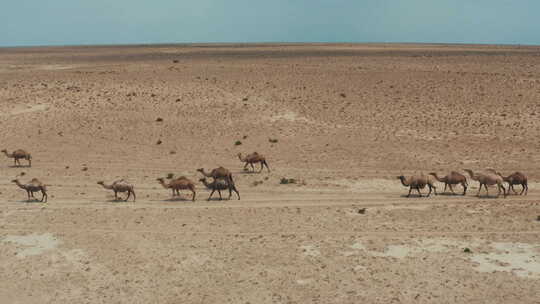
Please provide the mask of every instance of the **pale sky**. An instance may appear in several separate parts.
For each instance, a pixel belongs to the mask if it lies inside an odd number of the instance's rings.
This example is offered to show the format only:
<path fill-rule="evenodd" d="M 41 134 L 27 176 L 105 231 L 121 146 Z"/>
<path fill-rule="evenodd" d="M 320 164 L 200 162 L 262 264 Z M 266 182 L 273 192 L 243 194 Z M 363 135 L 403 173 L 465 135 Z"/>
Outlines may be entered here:
<path fill-rule="evenodd" d="M 177 43 L 223 42 L 418 42 L 451 43 L 540 44 L 540 0 L 263 0 L 45 0 L 4 0 L 1 5 L 0 16 L 0 46 L 53 45 Z"/>

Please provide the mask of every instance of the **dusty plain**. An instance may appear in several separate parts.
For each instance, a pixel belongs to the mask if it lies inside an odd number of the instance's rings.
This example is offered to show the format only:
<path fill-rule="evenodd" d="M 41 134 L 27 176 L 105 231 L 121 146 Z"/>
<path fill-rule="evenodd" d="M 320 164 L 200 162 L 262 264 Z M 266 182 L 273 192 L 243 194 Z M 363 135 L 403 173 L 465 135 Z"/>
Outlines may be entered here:
<path fill-rule="evenodd" d="M 0 48 L 0 149 L 26 149 L 33 154 L 33 167 L 13 167 L 13 161 L 0 154 L 0 303 L 540 303 L 540 123 L 540 47 L 506 46 L 369 44 L 363 45 L 260 45 L 177 45 L 27 48 Z M 507 175 L 519 169 L 530 176 L 528 196 L 476 197 L 477 183 L 471 181 L 468 196 L 439 195 L 428 198 L 404 198 L 407 191 L 395 177 L 402 174 L 438 172 L 493 168 Z M 199 182 L 198 167 L 212 168 L 222 165 L 232 170 L 243 200 L 205 201 L 209 193 Z M 197 200 L 175 199 L 155 181 L 169 173 L 187 176 L 197 183 Z M 37 176 L 49 186 L 49 203 L 26 202 L 26 193 L 10 182 L 16 176 L 25 182 Z M 137 202 L 114 202 L 112 193 L 95 184 L 99 180 L 109 182 L 122 177 L 135 184 Z M 272 172 L 244 173 L 236 154 L 255 151 L 265 154 Z M 296 184 L 279 184 L 282 177 L 297 179 Z"/>

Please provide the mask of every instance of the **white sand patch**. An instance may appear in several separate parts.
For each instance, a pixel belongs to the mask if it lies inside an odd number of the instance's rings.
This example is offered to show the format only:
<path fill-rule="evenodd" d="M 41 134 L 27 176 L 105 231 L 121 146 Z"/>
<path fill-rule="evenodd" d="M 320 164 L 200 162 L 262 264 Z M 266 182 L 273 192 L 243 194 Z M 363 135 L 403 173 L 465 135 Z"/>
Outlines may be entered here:
<path fill-rule="evenodd" d="M 3 239 L 1 243 L 12 243 L 17 245 L 24 246 L 17 253 L 18 258 L 24 258 L 30 256 L 38 255 L 50 250 L 54 249 L 62 242 L 57 239 L 50 233 L 46 233 L 41 235 L 36 234 L 32 234 L 24 236 L 8 236 Z"/>
<path fill-rule="evenodd" d="M 305 245 L 300 247 L 302 250 L 304 255 L 314 257 L 322 255 L 315 245 Z"/>
<path fill-rule="evenodd" d="M 540 245 L 534 245 L 522 243 L 494 243 L 490 245 L 498 252 L 475 254 L 469 259 L 478 264 L 473 268 L 480 272 L 496 272 L 494 271 L 510 272 L 519 277 L 540 279 Z"/>
<path fill-rule="evenodd" d="M 49 64 L 47 65 L 41 65 L 36 67 L 37 69 L 46 70 L 63 70 L 72 69 L 78 67 L 75 65 L 67 65 L 53 64 Z"/>
<path fill-rule="evenodd" d="M 39 104 L 37 105 L 18 105 L 14 107 L 11 111 L 7 111 L 5 112 L 0 114 L 0 116 L 10 116 L 24 114 L 36 112 L 44 111 L 48 110 L 49 106 L 45 104 Z"/>
<path fill-rule="evenodd" d="M 310 279 L 300 279 L 296 280 L 296 283 L 300 285 L 306 285 L 310 284 L 314 282 L 314 280 L 309 278 Z"/>

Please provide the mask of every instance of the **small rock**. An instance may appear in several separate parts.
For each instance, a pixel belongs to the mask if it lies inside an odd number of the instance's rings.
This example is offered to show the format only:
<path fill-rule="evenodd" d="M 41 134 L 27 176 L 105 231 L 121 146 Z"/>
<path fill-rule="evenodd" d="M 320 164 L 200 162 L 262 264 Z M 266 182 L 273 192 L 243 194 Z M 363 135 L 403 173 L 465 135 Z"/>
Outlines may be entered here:
<path fill-rule="evenodd" d="M 156 122 L 161 122 L 164 120 L 160 117 L 159 116 L 156 120 Z"/>
<path fill-rule="evenodd" d="M 366 208 L 360 208 L 362 209 L 358 209 L 358 213 L 361 214 L 365 214 L 366 210 Z"/>
<path fill-rule="evenodd" d="M 472 251 L 468 248 L 464 248 L 463 252 L 466 253 L 471 253 Z"/>
<path fill-rule="evenodd" d="M 162 144 L 162 141 L 160 140 L 159 139 L 156 143 L 156 145 L 158 145 Z"/>

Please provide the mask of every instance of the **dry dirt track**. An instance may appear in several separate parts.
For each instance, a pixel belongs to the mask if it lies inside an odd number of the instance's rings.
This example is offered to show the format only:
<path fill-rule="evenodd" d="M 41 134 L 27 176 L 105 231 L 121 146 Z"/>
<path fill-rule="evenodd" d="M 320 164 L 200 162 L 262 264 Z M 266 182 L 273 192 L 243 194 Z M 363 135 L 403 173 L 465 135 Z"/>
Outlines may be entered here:
<path fill-rule="evenodd" d="M 0 49 L 0 134 L 2 149 L 26 148 L 34 154 L 33 168 L 13 168 L 11 160 L 0 156 L 0 303 L 9 303 L 529 303 L 539 303 L 540 277 L 540 183 L 539 146 L 540 48 L 528 47 L 414 45 L 263 45 L 241 46 L 208 45 L 198 46 L 82 47 L 16 49 Z M 442 195 L 429 198 L 403 198 L 406 191 L 394 177 L 401 174 L 471 168 L 479 171 L 490 166 L 508 174 L 517 169 L 530 174 L 530 193 L 527 197 L 476 198 L 477 185 L 471 182 L 469 197 Z M 197 180 L 196 168 L 220 165 L 232 169 L 243 200 L 205 202 L 208 192 L 198 185 L 198 201 L 170 200 L 170 193 L 154 181 L 170 172 Z M 50 185 L 49 204 L 26 203 L 24 192 L 8 182 L 23 171 L 22 181 L 38 177 Z M 112 202 L 112 194 L 96 185 L 97 180 L 111 181 L 122 176 L 136 185 L 137 202 Z M 256 150 L 267 156 L 272 173 L 244 174 L 235 155 Z M 280 177 L 298 178 L 299 184 L 279 185 Z"/>

